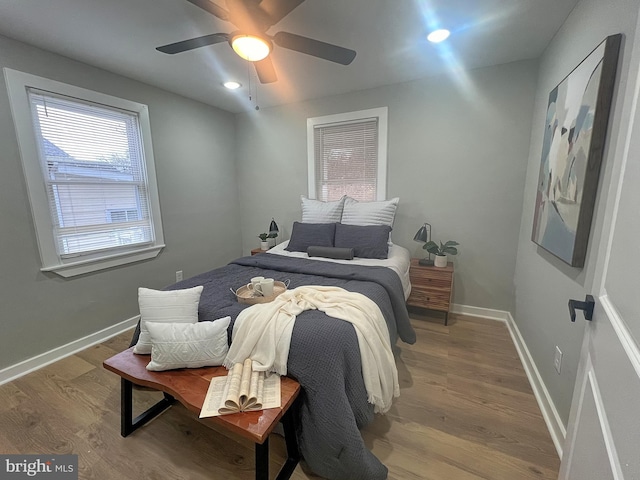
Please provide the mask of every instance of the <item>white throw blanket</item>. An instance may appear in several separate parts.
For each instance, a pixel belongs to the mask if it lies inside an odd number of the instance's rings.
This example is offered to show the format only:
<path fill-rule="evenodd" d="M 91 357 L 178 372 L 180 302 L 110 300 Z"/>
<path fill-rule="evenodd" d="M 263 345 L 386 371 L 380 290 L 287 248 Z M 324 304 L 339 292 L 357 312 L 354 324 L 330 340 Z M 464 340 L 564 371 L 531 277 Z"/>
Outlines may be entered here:
<path fill-rule="evenodd" d="M 368 395 L 368 402 L 373 404 L 375 413 L 385 413 L 391 406 L 393 397 L 399 396 L 398 376 L 394 357 L 391 349 L 387 325 L 379 308 L 373 301 L 361 294 L 348 291 L 338 287 L 322 286 L 302 286 L 285 292 L 269 303 L 257 304 L 243 310 L 238 316 L 234 324 L 231 346 L 224 363 L 227 368 L 250 357 L 253 361 L 254 369 L 262 371 L 272 371 L 282 375 L 287 374 L 287 363 L 293 326 L 297 315 L 305 310 L 317 309 L 332 317 L 338 318 L 352 323 L 355 329 L 359 344 L 364 382 Z"/>

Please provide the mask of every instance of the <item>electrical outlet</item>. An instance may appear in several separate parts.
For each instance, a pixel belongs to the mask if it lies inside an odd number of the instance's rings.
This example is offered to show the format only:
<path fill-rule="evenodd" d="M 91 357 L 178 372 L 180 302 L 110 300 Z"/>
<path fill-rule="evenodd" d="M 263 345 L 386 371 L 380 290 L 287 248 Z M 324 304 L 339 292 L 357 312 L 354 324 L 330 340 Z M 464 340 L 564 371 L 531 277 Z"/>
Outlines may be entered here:
<path fill-rule="evenodd" d="M 176 277 L 176 282 L 182 281 L 183 279 L 183 271 L 181 270 L 177 271 L 176 270 L 175 279 Z"/>
<path fill-rule="evenodd" d="M 561 370 L 562 356 L 563 355 L 561 351 L 558 346 L 555 346 L 554 362 L 554 366 L 558 374 L 560 374 Z"/>

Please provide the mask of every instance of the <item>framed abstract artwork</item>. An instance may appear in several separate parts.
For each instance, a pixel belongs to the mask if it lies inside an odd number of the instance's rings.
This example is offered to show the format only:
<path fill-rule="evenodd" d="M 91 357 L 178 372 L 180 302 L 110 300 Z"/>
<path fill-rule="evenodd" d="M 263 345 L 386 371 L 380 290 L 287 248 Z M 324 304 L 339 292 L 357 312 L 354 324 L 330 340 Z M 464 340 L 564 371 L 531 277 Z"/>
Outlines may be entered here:
<path fill-rule="evenodd" d="M 571 266 L 578 267 L 584 266 L 606 136 L 622 34 L 616 34 L 608 37 L 597 47 L 550 93 L 547 108 L 540 169 L 535 202 L 535 212 L 532 233 L 532 241 Z"/>

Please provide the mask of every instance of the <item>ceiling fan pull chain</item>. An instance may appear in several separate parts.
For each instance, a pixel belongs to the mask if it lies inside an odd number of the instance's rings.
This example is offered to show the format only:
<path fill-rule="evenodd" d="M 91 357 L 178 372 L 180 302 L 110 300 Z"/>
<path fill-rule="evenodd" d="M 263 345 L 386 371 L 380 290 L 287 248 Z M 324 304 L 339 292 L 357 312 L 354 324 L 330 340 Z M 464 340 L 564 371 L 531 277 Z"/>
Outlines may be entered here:
<path fill-rule="evenodd" d="M 248 84 L 249 96 L 249 100 L 252 104 L 254 98 L 252 95 L 253 85 L 255 85 L 255 110 L 259 110 L 258 99 L 258 90 L 257 73 L 256 76 L 256 81 L 252 83 L 252 73 L 250 62 L 246 60 L 247 66 Z"/>
<path fill-rule="evenodd" d="M 251 76 L 250 63 L 249 61 L 245 61 L 247 66 L 248 85 L 249 93 L 249 100 L 252 104 L 252 91 Z"/>
<path fill-rule="evenodd" d="M 258 99 L 258 84 L 257 77 L 255 83 L 254 81 L 255 87 L 255 110 L 257 111 L 259 110 Z"/>

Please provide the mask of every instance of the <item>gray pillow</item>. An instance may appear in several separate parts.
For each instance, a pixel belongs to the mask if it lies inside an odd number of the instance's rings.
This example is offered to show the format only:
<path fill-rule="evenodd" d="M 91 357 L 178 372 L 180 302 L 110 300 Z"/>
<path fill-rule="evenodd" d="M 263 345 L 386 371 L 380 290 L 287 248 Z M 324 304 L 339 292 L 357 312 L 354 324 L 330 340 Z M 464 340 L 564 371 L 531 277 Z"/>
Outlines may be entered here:
<path fill-rule="evenodd" d="M 285 250 L 294 251 L 307 252 L 308 246 L 316 246 L 331 247 L 333 246 L 336 223 L 306 223 L 294 222 L 290 240 Z"/>
<path fill-rule="evenodd" d="M 309 246 L 307 250 L 308 257 L 321 257 L 334 259 L 351 260 L 354 258 L 354 252 L 353 248 L 323 247 L 325 246 Z"/>
<path fill-rule="evenodd" d="M 341 248 L 353 248 L 355 257 L 365 258 L 382 259 L 388 258 L 388 243 L 391 227 L 387 225 L 369 225 L 365 226 L 353 225 L 347 225 L 339 223 L 336 226 L 334 246 Z"/>

